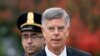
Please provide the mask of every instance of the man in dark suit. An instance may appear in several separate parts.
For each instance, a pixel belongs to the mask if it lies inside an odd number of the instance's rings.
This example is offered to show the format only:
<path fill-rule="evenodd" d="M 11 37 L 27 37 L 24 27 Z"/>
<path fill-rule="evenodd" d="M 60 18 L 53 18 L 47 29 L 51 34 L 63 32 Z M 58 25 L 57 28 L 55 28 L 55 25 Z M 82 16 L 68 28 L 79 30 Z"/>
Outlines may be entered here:
<path fill-rule="evenodd" d="M 23 56 L 32 56 L 33 55 L 40 50 L 44 48 L 44 40 L 41 29 L 41 14 L 37 13 L 29 12 L 25 12 L 27 13 L 24 13 L 18 18 L 17 22 L 17 26 L 20 31 L 21 31 L 21 35 L 22 45 L 24 49 L 25 53 L 24 52 Z"/>
<path fill-rule="evenodd" d="M 42 15 L 42 32 L 45 39 L 45 44 L 46 42 L 45 49 L 42 50 L 35 55 L 36 56 L 91 56 L 89 53 L 82 51 L 72 48 L 68 48 L 65 43 L 66 39 L 69 35 L 70 21 L 70 19 L 68 15 L 65 10 L 61 9 L 63 8 L 53 7 L 55 8 L 50 8 L 44 11 L 44 13 Z"/>

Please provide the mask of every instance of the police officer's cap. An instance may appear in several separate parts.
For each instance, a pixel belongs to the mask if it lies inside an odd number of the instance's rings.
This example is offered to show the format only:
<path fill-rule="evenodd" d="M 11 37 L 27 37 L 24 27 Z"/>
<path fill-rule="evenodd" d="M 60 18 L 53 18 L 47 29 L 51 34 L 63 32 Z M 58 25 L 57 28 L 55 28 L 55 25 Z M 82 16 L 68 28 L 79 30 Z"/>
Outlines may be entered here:
<path fill-rule="evenodd" d="M 17 26 L 19 30 L 24 31 L 32 31 L 41 32 L 41 14 L 32 12 L 26 12 L 28 13 L 24 13 L 18 18 L 17 22 Z"/>

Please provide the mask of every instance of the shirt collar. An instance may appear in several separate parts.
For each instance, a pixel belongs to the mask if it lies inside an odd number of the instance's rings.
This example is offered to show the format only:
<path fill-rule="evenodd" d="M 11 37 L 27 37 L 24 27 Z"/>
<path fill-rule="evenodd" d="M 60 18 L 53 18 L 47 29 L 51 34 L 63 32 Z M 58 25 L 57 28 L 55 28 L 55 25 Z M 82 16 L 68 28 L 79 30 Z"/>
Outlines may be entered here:
<path fill-rule="evenodd" d="M 58 56 L 56 55 L 49 50 L 47 46 L 45 46 L 46 55 L 49 56 Z M 67 54 L 66 45 L 60 55 L 61 56 L 67 56 Z"/>

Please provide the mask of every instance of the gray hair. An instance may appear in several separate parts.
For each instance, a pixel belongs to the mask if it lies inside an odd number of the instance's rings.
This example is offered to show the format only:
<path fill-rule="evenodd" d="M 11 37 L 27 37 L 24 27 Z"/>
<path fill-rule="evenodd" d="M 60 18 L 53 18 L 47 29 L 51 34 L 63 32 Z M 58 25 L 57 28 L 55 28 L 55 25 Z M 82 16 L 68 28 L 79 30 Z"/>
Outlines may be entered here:
<path fill-rule="evenodd" d="M 61 8 L 57 7 L 53 7 L 55 8 L 50 8 L 44 11 L 42 15 L 42 25 L 46 24 L 45 23 L 45 20 L 49 20 L 62 18 L 63 17 L 64 18 L 68 28 L 70 25 L 70 19 L 66 11 Z"/>

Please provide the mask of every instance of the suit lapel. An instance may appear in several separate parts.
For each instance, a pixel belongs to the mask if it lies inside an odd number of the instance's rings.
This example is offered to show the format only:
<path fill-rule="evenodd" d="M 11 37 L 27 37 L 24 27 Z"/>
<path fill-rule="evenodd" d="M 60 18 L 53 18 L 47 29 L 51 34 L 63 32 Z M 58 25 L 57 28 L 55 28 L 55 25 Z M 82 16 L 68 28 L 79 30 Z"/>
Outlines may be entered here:
<path fill-rule="evenodd" d="M 71 48 L 66 48 L 67 50 L 67 56 L 73 56 L 73 52 L 69 49 Z"/>
<path fill-rule="evenodd" d="M 73 56 L 73 52 L 70 48 L 66 48 L 67 52 L 67 56 Z M 44 48 L 40 53 L 42 53 L 38 56 L 46 56 L 46 53 Z"/>

